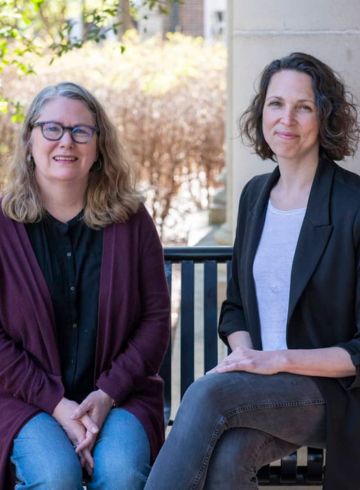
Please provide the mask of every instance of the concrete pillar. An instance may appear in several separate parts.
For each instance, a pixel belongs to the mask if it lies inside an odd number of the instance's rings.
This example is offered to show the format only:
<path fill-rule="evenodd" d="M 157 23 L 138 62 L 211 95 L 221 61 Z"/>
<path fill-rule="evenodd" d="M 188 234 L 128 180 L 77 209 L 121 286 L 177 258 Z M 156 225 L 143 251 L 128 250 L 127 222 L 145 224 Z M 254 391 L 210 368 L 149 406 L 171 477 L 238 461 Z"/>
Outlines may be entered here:
<path fill-rule="evenodd" d="M 245 110 L 254 94 L 254 87 L 264 66 L 274 59 L 288 54 L 293 51 L 301 51 L 314 55 L 331 66 L 341 75 L 350 90 L 360 102 L 360 7 L 359 0 L 273 0 L 228 0 L 228 96 L 227 119 L 227 180 L 228 184 L 227 223 L 224 228 L 234 231 L 239 195 L 245 183 L 254 175 L 271 171 L 274 165 L 268 161 L 264 162 L 256 156 L 251 154 L 251 150 L 243 145 L 239 136 L 238 121 L 240 114 Z M 360 173 L 360 152 L 356 157 L 345 162 L 344 167 Z"/>

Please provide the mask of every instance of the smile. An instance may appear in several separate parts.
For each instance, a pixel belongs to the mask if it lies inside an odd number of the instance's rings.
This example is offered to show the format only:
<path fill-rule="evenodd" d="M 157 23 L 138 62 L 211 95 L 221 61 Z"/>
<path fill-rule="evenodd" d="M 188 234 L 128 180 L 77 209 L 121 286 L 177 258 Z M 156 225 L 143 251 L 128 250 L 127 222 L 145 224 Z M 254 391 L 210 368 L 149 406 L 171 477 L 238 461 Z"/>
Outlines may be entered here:
<path fill-rule="evenodd" d="M 276 133 L 275 133 L 278 137 L 283 139 L 290 140 L 298 138 L 297 134 L 284 131 L 276 131 Z"/>
<path fill-rule="evenodd" d="M 73 162 L 77 160 L 77 158 L 72 156 L 54 156 L 53 159 L 58 162 Z"/>

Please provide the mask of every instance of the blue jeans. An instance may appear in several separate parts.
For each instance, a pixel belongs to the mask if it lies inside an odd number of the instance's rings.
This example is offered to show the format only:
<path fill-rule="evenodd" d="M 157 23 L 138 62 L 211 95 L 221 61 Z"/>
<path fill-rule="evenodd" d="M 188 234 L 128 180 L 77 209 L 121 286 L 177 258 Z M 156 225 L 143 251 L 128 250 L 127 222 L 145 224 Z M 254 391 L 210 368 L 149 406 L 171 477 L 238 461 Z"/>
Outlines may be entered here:
<path fill-rule="evenodd" d="M 82 468 L 71 442 L 64 431 L 54 418 L 47 414 L 42 412 L 31 419 L 24 425 L 14 440 L 11 460 L 15 467 L 18 483 L 14 489 L 18 490 L 36 489 L 41 490 L 82 490 Z M 93 450 L 94 466 L 93 476 L 87 486 L 88 490 L 138 490 L 143 489 L 150 470 L 150 445 L 143 426 L 134 415 L 121 408 L 116 408 L 111 410 L 103 426 Z"/>
<path fill-rule="evenodd" d="M 191 385 L 186 392 L 169 435 L 156 460 L 145 487 L 146 490 L 239 490 L 254 490 L 258 488 L 256 474 L 257 470 L 264 465 L 288 454 L 302 445 L 312 445 L 316 447 L 324 447 L 326 438 L 325 419 L 325 402 L 314 380 L 309 377 L 283 373 L 269 376 L 240 372 L 232 372 L 220 374 L 210 374 L 201 378 Z"/>

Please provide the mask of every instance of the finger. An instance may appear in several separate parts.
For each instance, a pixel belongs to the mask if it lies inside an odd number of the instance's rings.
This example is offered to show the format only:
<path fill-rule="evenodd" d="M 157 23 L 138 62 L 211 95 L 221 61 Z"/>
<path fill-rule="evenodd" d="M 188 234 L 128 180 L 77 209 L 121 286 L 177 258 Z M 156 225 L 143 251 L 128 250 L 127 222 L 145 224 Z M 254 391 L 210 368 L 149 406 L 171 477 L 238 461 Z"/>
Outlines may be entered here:
<path fill-rule="evenodd" d="M 237 371 L 244 370 L 242 367 L 241 369 L 238 363 L 225 363 L 220 365 L 219 365 L 215 368 L 215 372 L 220 373 L 233 371 Z"/>
<path fill-rule="evenodd" d="M 89 476 L 91 477 L 93 472 L 93 469 L 91 465 L 87 463 L 86 462 L 85 467 L 86 471 Z"/>
<path fill-rule="evenodd" d="M 86 463 L 84 467 L 85 467 L 87 473 L 91 478 L 93 470 L 93 469 L 90 464 Z"/>
<path fill-rule="evenodd" d="M 92 406 L 92 405 L 89 400 L 86 400 L 86 399 L 79 405 L 78 405 L 73 414 L 71 418 L 73 419 L 77 419 L 82 417 L 83 416 L 89 411 L 91 410 Z"/>
<path fill-rule="evenodd" d="M 225 362 L 223 361 L 221 362 L 209 371 L 207 372 L 209 373 L 214 372 L 218 372 L 219 368 L 223 368 L 221 367 L 229 365 L 229 362 Z"/>
<path fill-rule="evenodd" d="M 81 443 L 78 444 L 75 450 L 76 453 L 79 454 L 89 446 L 89 440 L 88 442 L 85 438 Z"/>
<path fill-rule="evenodd" d="M 215 367 L 211 369 L 205 373 L 206 375 L 210 374 L 215 373 L 217 372 L 218 366 L 215 366 Z"/>
<path fill-rule="evenodd" d="M 94 434 L 96 434 L 99 432 L 99 428 L 97 425 L 93 420 L 88 414 L 81 416 L 81 421 L 85 428 L 89 431 Z"/>
<path fill-rule="evenodd" d="M 86 472 L 91 476 L 93 468 L 93 463 L 92 459 L 89 458 L 88 457 L 88 456 L 82 453 L 80 455 L 79 453 L 80 463 L 82 468 L 85 468 Z M 92 458 L 91 455 L 89 456 Z"/>
<path fill-rule="evenodd" d="M 92 446 L 95 441 L 95 435 L 92 433 L 88 431 L 87 431 L 84 439 L 80 442 L 78 444 L 76 448 L 76 452 L 79 454 L 80 453 L 86 449 L 88 449 Z"/>
<path fill-rule="evenodd" d="M 229 365 L 229 361 L 227 360 L 223 360 L 210 370 L 205 373 L 206 374 L 216 373 L 219 372 L 219 368 L 220 370 L 223 366 L 227 366 Z"/>
<path fill-rule="evenodd" d="M 94 462 L 92 455 L 89 449 L 85 449 L 83 452 L 83 455 L 85 463 L 85 468 L 89 475 L 91 476 L 92 472 L 93 472 Z"/>
<path fill-rule="evenodd" d="M 80 462 L 82 468 L 85 468 L 86 464 L 86 461 L 83 455 L 84 454 L 79 454 Z"/>

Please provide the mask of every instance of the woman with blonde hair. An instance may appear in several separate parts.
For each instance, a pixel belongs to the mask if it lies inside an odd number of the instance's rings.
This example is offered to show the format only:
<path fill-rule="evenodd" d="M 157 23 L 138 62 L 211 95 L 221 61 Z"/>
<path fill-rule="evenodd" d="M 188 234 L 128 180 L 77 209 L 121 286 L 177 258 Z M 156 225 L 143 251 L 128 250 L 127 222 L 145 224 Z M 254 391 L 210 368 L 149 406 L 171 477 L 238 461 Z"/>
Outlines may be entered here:
<path fill-rule="evenodd" d="M 169 332 L 169 299 L 164 273 L 162 248 L 154 225 L 135 191 L 133 170 L 124 158 L 115 129 L 99 102 L 84 87 L 68 82 L 44 88 L 35 98 L 26 116 L 16 153 L 9 170 L 2 195 L 0 221 L 0 438 L 0 490 L 15 488 L 37 488 L 47 490 L 82 490 L 83 471 L 88 476 L 88 489 L 114 490 L 143 488 L 152 462 L 163 441 L 162 381 L 157 373 L 167 345 Z"/>

